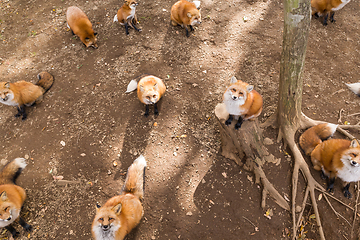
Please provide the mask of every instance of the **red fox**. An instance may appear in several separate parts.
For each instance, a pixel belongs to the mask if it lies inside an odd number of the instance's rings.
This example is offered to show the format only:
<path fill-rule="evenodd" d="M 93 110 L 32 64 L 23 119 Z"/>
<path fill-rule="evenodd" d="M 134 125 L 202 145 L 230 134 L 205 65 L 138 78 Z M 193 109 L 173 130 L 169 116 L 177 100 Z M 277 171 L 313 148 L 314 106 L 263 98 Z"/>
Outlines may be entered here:
<path fill-rule="evenodd" d="M 143 30 L 137 28 L 137 27 L 134 25 L 138 23 L 135 11 L 136 11 L 136 6 L 139 4 L 134 0 L 125 0 L 125 2 L 121 8 L 119 9 L 117 13 L 114 17 L 114 22 L 120 22 L 120 24 L 125 26 L 126 34 L 127 35 L 129 35 L 129 31 L 128 30 L 129 26 L 133 28 L 137 31 L 139 32 Z"/>
<path fill-rule="evenodd" d="M 347 84 L 346 84 L 350 90 L 356 94 L 356 95 L 360 97 L 360 81 L 359 83 Z"/>
<path fill-rule="evenodd" d="M 189 33 L 188 26 L 189 26 L 191 31 L 194 31 L 193 26 L 196 25 L 201 24 L 201 14 L 199 9 L 200 5 L 200 1 L 195 1 L 191 3 L 185 0 L 180 0 L 173 5 L 171 9 L 171 22 L 173 26 L 175 26 L 179 25 L 186 29 L 186 36 L 189 37 Z"/>
<path fill-rule="evenodd" d="M 130 92 L 135 90 L 136 88 L 137 90 L 137 94 L 140 101 L 145 104 L 146 107 L 144 116 L 149 116 L 149 105 L 154 105 L 154 114 L 156 115 L 160 114 L 157 107 L 157 103 L 161 98 L 164 94 L 166 90 L 166 86 L 160 78 L 150 75 L 146 75 L 141 75 L 141 76 L 137 78 L 141 78 L 139 82 L 137 84 L 136 80 L 132 80 L 129 84 L 126 92 Z"/>
<path fill-rule="evenodd" d="M 0 102 L 6 105 L 15 106 L 17 107 L 18 113 L 14 116 L 18 117 L 22 116 L 22 120 L 24 120 L 28 117 L 25 111 L 25 106 L 30 106 L 36 103 L 41 102 L 44 93 L 48 91 L 52 85 L 54 81 L 54 77 L 50 73 L 46 72 L 42 72 L 38 74 L 38 82 L 35 84 L 29 82 L 23 81 L 19 81 L 14 83 L 4 82 L 0 82 Z"/>
<path fill-rule="evenodd" d="M 263 104 L 263 100 L 261 96 L 257 91 L 253 90 L 255 87 L 239 80 L 234 77 L 232 77 L 230 81 L 230 86 L 226 90 L 223 96 L 223 101 L 229 114 L 229 118 L 225 122 L 226 125 L 230 125 L 234 117 L 234 116 L 238 117 L 238 121 L 235 125 L 235 129 L 239 129 L 241 126 L 244 120 L 249 120 L 259 116 L 262 110 Z"/>
<path fill-rule="evenodd" d="M 97 212 L 92 225 L 92 231 L 93 237 L 97 240 L 121 240 L 134 228 L 138 225 L 144 213 L 141 201 L 143 200 L 144 190 L 145 171 L 146 163 L 145 159 L 142 155 L 137 158 L 129 168 L 123 188 L 120 195 L 110 198 L 102 207 L 97 204 L 96 206 Z"/>
<path fill-rule="evenodd" d="M 311 0 L 312 14 L 316 19 L 320 16 L 324 15 L 323 25 L 326 26 L 327 24 L 327 20 L 330 13 L 330 20 L 331 22 L 335 22 L 334 17 L 334 12 L 342 8 L 348 3 L 351 1 L 349 0 Z"/>
<path fill-rule="evenodd" d="M 336 131 L 337 125 L 333 124 L 325 123 L 313 127 L 305 131 L 300 137 L 299 144 L 306 154 L 311 156 L 311 160 L 315 170 L 322 170 L 322 176 L 330 178 L 327 189 L 332 192 L 336 176 L 346 183 L 343 192 L 345 197 L 351 198 L 351 194 L 349 191 L 350 182 L 355 182 L 360 180 L 360 145 L 358 140 L 354 139 L 351 141 L 343 139 L 331 139 L 324 141 L 322 141 L 332 136 L 335 131 Z"/>
<path fill-rule="evenodd" d="M 26 194 L 24 189 L 17 185 L 15 185 L 15 181 L 21 172 L 26 166 L 26 162 L 24 158 L 17 158 L 10 162 L 1 170 L 0 175 L 0 227 L 5 227 L 12 235 L 14 237 L 19 234 L 13 226 L 9 225 L 19 218 L 19 222 L 22 227 L 27 231 L 31 231 L 32 227 L 23 220 L 20 216 L 20 211 L 24 202 L 26 198 Z"/>
<path fill-rule="evenodd" d="M 96 35 L 98 34 L 93 30 L 92 25 L 90 21 L 84 12 L 79 8 L 75 6 L 72 6 L 67 9 L 67 25 L 70 30 L 71 30 L 73 35 L 77 35 L 86 47 L 90 46 L 96 49 L 98 48 Z"/>

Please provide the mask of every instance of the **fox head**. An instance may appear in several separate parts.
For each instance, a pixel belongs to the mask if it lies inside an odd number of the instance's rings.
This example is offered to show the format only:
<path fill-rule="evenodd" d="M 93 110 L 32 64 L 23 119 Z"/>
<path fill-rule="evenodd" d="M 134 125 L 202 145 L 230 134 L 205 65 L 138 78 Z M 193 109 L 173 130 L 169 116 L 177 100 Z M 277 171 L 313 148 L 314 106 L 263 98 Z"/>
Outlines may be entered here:
<path fill-rule="evenodd" d="M 8 82 L 4 82 L 0 83 L 0 102 L 7 105 L 13 105 L 12 101 L 14 98 L 14 94 L 12 90 L 10 88 L 10 83 Z"/>
<path fill-rule="evenodd" d="M 98 48 L 96 35 L 98 34 L 92 30 L 92 33 L 89 33 L 82 41 L 86 47 L 90 47 L 90 46 L 96 49 Z"/>
<path fill-rule="evenodd" d="M 158 102 L 160 98 L 159 89 L 158 83 L 156 81 L 155 83 L 149 82 L 149 84 L 144 85 L 140 85 L 139 88 L 141 93 L 142 99 L 144 103 L 150 105 L 150 104 L 154 104 Z"/>
<path fill-rule="evenodd" d="M 121 222 L 119 217 L 121 212 L 122 206 L 121 202 L 120 204 L 119 202 L 116 206 L 112 207 L 102 207 L 98 204 L 96 204 L 96 208 L 97 212 L 95 218 L 93 222 L 92 230 L 94 235 L 96 239 L 115 239 L 115 234 L 117 230 L 121 227 Z"/>
<path fill-rule="evenodd" d="M 9 222 L 9 224 L 14 221 L 17 216 L 13 216 L 17 214 L 17 213 L 15 210 L 15 208 L 12 203 L 13 202 L 10 202 L 7 195 L 5 191 L 3 191 L 0 195 L 0 223 Z"/>
<path fill-rule="evenodd" d="M 224 98 L 227 99 L 231 98 L 233 101 L 237 101 L 240 105 L 243 105 L 245 102 L 249 93 L 254 89 L 254 86 L 241 81 L 242 80 L 238 80 L 234 77 L 232 77 L 230 81 L 230 85 L 231 84 L 227 89 L 224 94 Z"/>
<path fill-rule="evenodd" d="M 341 160 L 345 163 L 347 162 L 348 163 L 353 167 L 360 167 L 360 145 L 358 141 L 359 140 L 353 139 L 350 144 L 349 148 L 345 150 L 345 151 L 342 156 Z"/>
<path fill-rule="evenodd" d="M 129 6 L 131 9 L 135 9 L 138 4 L 135 0 L 125 0 L 125 4 Z"/>
<path fill-rule="evenodd" d="M 196 8 L 194 8 L 190 9 L 187 13 L 187 17 L 189 18 L 190 25 L 192 26 L 201 24 L 201 15 L 200 10 Z"/>

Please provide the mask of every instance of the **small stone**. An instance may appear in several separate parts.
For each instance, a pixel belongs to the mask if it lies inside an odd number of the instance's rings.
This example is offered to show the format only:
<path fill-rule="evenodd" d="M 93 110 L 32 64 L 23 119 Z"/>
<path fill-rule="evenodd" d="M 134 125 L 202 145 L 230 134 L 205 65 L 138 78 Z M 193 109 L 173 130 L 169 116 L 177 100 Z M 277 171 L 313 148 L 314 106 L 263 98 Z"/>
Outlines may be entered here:
<path fill-rule="evenodd" d="M 29 159 L 29 155 L 27 154 L 26 153 L 24 157 L 27 161 Z"/>
<path fill-rule="evenodd" d="M 297 205 L 295 210 L 297 213 L 301 212 L 302 208 L 302 207 L 298 205 L 298 207 Z"/>
<path fill-rule="evenodd" d="M 190 211 L 185 214 L 188 216 L 192 216 L 194 214 Z"/>
<path fill-rule="evenodd" d="M 64 146 L 67 144 L 63 141 L 60 141 L 60 143 L 63 147 Z"/>
<path fill-rule="evenodd" d="M 175 156 L 177 156 L 177 153 L 175 152 L 172 154 Z"/>
<path fill-rule="evenodd" d="M 272 140 L 269 138 L 265 138 L 264 140 L 264 144 L 267 145 L 272 145 L 273 144 L 273 140 Z"/>
<path fill-rule="evenodd" d="M 81 154 L 79 155 L 83 157 L 87 155 L 85 153 L 81 153 Z"/>

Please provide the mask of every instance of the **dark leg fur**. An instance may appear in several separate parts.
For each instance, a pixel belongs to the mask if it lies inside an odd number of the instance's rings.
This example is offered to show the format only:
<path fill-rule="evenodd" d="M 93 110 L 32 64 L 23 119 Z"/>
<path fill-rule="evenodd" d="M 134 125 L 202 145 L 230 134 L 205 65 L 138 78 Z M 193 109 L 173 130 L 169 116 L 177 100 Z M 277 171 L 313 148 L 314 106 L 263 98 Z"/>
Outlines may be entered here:
<path fill-rule="evenodd" d="M 159 115 L 159 112 L 157 107 L 157 103 L 155 103 L 154 106 L 154 115 L 157 116 Z"/>
<path fill-rule="evenodd" d="M 350 199 L 352 196 L 353 195 L 349 192 L 349 188 L 350 184 L 349 182 L 344 188 L 343 190 L 344 196 Z"/>
<path fill-rule="evenodd" d="M 189 37 L 189 32 L 187 26 L 185 26 L 186 34 L 187 37 Z"/>
<path fill-rule="evenodd" d="M 32 226 L 26 223 L 25 220 L 23 220 L 20 216 L 19 218 L 19 222 L 22 227 L 27 231 L 29 232 L 32 231 Z"/>
<path fill-rule="evenodd" d="M 336 22 L 336 20 L 334 18 L 334 13 L 336 12 L 332 12 L 330 15 L 330 21 L 332 22 Z"/>
<path fill-rule="evenodd" d="M 9 225 L 5 227 L 12 235 L 13 239 L 14 238 L 18 235 L 19 235 L 19 231 L 18 233 L 15 228 L 10 225 Z"/>
<path fill-rule="evenodd" d="M 225 125 L 228 125 L 226 126 L 230 125 L 233 119 L 233 115 L 229 115 L 229 118 L 225 121 Z"/>
<path fill-rule="evenodd" d="M 329 14 L 326 14 L 324 17 L 323 25 L 326 26 L 327 25 L 327 21 Z"/>
<path fill-rule="evenodd" d="M 22 116 L 22 120 L 25 120 L 27 117 L 27 115 L 25 111 L 25 107 L 23 105 L 19 107 L 17 107 L 18 113 L 14 116 L 17 118 L 21 116 Z"/>
<path fill-rule="evenodd" d="M 193 30 L 194 32 L 194 29 L 192 25 L 189 25 L 192 32 Z"/>
<path fill-rule="evenodd" d="M 243 122 L 243 118 L 240 116 L 239 115 L 238 121 L 235 125 L 235 128 L 236 130 L 240 128 Z"/>
<path fill-rule="evenodd" d="M 315 19 L 319 18 L 319 16 L 317 12 L 314 14 Z"/>
<path fill-rule="evenodd" d="M 72 34 L 72 35 L 76 35 L 74 33 L 70 28 L 70 30 Z"/>
<path fill-rule="evenodd" d="M 142 30 L 137 28 L 133 22 L 132 20 L 131 23 L 131 24 L 134 29 L 139 32 L 143 31 Z"/>
<path fill-rule="evenodd" d="M 129 35 L 129 31 L 128 30 L 129 26 L 127 22 L 125 24 L 126 35 Z"/>
<path fill-rule="evenodd" d="M 328 184 L 327 191 L 331 193 L 333 192 L 333 189 L 335 181 L 335 177 L 331 178 L 329 178 L 329 183 Z"/>
<path fill-rule="evenodd" d="M 149 105 L 146 105 L 146 108 L 144 116 L 147 117 L 149 116 Z"/>
<path fill-rule="evenodd" d="M 321 178 L 323 179 L 327 179 L 328 177 L 323 173 L 325 172 L 321 171 Z"/>

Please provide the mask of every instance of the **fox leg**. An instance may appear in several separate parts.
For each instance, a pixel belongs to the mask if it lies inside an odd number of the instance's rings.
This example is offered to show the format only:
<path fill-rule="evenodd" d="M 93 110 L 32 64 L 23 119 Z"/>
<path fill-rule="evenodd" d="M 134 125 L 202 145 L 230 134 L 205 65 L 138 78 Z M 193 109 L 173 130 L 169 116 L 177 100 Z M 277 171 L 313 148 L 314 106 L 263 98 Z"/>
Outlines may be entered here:
<path fill-rule="evenodd" d="M 333 191 L 333 189 L 335 181 L 335 177 L 333 177 L 331 178 L 330 176 L 329 181 L 327 188 L 327 192 L 328 190 L 331 194 Z"/>
<path fill-rule="evenodd" d="M 157 107 L 157 103 L 155 103 L 154 106 L 154 115 L 157 115 L 155 116 L 159 115 L 159 112 Z"/>
<path fill-rule="evenodd" d="M 128 22 L 125 22 L 124 27 L 125 25 L 126 35 L 129 35 L 129 31 L 128 30 L 129 26 Z"/>
<path fill-rule="evenodd" d="M 185 24 L 184 27 L 186 31 L 186 36 L 189 37 L 189 33 L 188 28 Z"/>
<path fill-rule="evenodd" d="M 328 175 L 327 177 L 322 169 L 321 171 L 321 178 L 323 179 L 327 179 L 328 177 Z"/>
<path fill-rule="evenodd" d="M 12 235 L 13 239 L 14 238 L 18 235 L 19 235 L 19 234 L 18 230 L 17 232 L 15 228 L 10 225 L 9 225 L 5 227 Z"/>
<path fill-rule="evenodd" d="M 194 29 L 192 25 L 189 25 L 191 31 L 194 31 Z"/>
<path fill-rule="evenodd" d="M 236 130 L 240 128 L 243 122 L 243 119 L 240 115 L 236 124 L 235 123 L 235 128 Z"/>
<path fill-rule="evenodd" d="M 330 15 L 330 21 L 332 22 L 336 22 L 336 20 L 334 18 L 334 13 L 336 12 L 331 12 Z"/>
<path fill-rule="evenodd" d="M 225 125 L 230 125 L 233 119 L 233 115 L 230 115 L 229 113 L 229 118 L 225 121 Z"/>
<path fill-rule="evenodd" d="M 327 24 L 327 20 L 329 16 L 329 13 L 326 13 L 324 17 L 323 25 L 326 26 Z"/>
<path fill-rule="evenodd" d="M 139 32 L 143 30 L 137 28 L 131 19 L 129 22 L 129 25 L 137 31 Z"/>
<path fill-rule="evenodd" d="M 149 116 L 149 105 L 146 105 L 146 108 L 144 116 L 147 117 Z"/>
<path fill-rule="evenodd" d="M 349 192 L 349 188 L 350 184 L 349 182 L 343 189 L 344 196 L 350 199 L 352 196 L 353 195 Z"/>
<path fill-rule="evenodd" d="M 19 106 L 21 107 L 17 107 L 18 112 L 15 116 L 16 118 L 21 116 L 22 114 L 22 120 L 25 120 L 27 118 L 27 114 L 26 114 L 24 105 Z"/>
<path fill-rule="evenodd" d="M 29 232 L 30 231 L 32 231 L 32 226 L 26 223 L 25 220 L 23 220 L 20 216 L 19 219 L 19 223 L 25 230 Z"/>
<path fill-rule="evenodd" d="M 315 12 L 313 15 L 315 19 L 319 18 L 318 12 Z"/>

